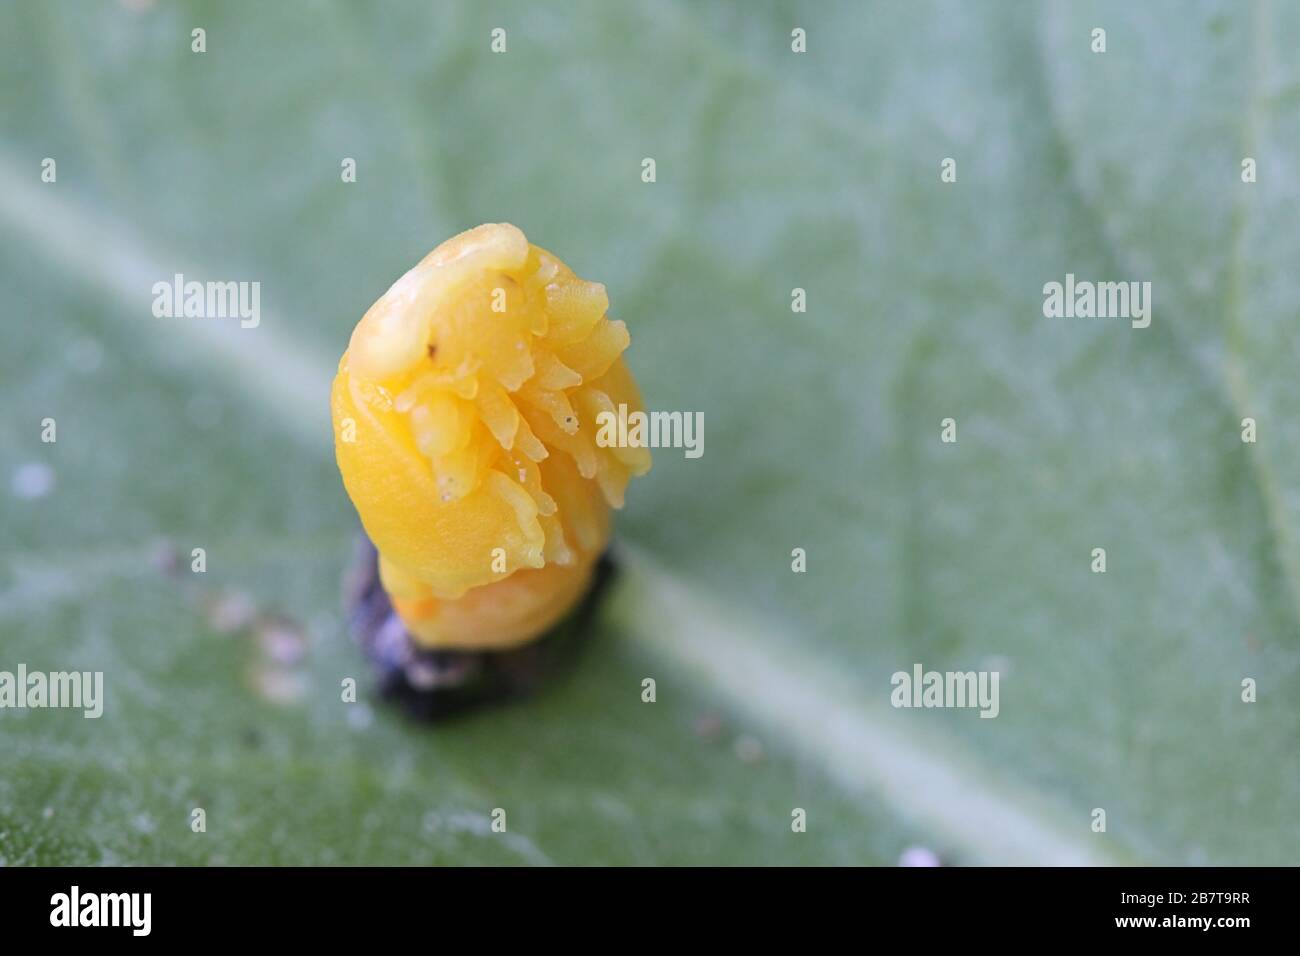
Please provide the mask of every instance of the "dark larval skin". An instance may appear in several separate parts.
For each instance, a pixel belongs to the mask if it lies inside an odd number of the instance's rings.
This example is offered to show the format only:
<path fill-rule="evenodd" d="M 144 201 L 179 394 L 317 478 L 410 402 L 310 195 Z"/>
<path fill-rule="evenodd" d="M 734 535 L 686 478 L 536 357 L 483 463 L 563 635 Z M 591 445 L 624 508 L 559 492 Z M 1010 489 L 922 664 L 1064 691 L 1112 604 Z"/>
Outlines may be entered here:
<path fill-rule="evenodd" d="M 458 715 L 488 702 L 527 695 L 572 662 L 584 643 L 599 600 L 617 571 L 608 552 L 597 563 L 592 585 L 582 603 L 553 631 L 522 647 L 498 651 L 420 648 L 401 622 L 380 582 L 377 550 L 364 533 L 359 537 L 354 558 L 344 583 L 344 603 L 350 633 L 374 668 L 380 693 L 420 719 L 432 720 Z"/>

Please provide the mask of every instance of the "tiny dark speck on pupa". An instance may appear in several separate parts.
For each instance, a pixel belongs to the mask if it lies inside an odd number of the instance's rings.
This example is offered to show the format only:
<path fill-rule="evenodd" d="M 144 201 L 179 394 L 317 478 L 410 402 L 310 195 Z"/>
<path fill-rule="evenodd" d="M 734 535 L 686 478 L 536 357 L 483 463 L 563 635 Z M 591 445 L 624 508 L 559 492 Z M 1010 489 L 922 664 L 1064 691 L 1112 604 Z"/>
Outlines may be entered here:
<path fill-rule="evenodd" d="M 432 359 L 436 356 L 437 349 L 437 345 L 432 343 L 427 346 L 427 353 L 429 358 Z"/>

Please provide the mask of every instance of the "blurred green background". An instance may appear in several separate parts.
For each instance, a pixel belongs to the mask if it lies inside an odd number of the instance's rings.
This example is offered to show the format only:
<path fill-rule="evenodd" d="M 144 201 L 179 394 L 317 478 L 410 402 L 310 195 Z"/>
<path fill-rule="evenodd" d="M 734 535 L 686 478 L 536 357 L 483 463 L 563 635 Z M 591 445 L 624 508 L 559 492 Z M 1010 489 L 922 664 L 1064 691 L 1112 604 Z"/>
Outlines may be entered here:
<path fill-rule="evenodd" d="M 1277 3 L 663 3 L 7 2 L 0 9 L 0 317 L 0 669 L 104 670 L 107 712 L 98 722 L 71 711 L 0 711 L 0 863 L 896 863 L 907 846 L 927 847 L 945 862 L 1289 863 L 1299 842 L 1300 386 L 1294 370 L 1300 5 Z M 580 665 L 538 698 L 432 728 L 412 724 L 371 697 L 365 667 L 341 626 L 339 582 L 357 525 L 333 463 L 326 388 L 353 323 L 395 278 L 444 238 L 483 221 L 510 221 L 608 289 L 649 407 L 704 412 L 705 457 L 660 450 L 650 476 L 634 483 L 618 529 L 633 558 Z M 1000 669 L 1001 715 L 889 709 L 889 674 L 917 663 L 939 670 Z M 195 279 L 260 281 L 262 324 L 153 318 L 151 285 L 178 272 Z M 1044 319 L 1041 288 L 1065 277 L 1153 282 L 1154 322 L 1144 331 L 1118 319 Z M 359 678 L 362 702 L 340 703 L 340 680 Z M 189 573 L 190 548 L 207 549 L 207 574 Z M 508 810 L 508 834 L 489 832 L 492 808 Z M 1242 157 L 1258 159 L 1258 183 L 1240 181 Z M 492 28 L 507 29 L 508 53 L 489 52 Z M 1240 442 L 1244 416 L 1258 420 L 1258 444 Z M 1258 702 L 1240 701 L 1242 678 L 1259 680 Z M 944 417 L 957 419 L 958 443 L 939 442 Z M 808 573 L 790 572 L 793 547 L 807 549 Z M 808 313 L 791 313 L 792 288 L 807 289 Z M 958 160 L 958 182 L 939 182 L 944 157 Z M 42 158 L 57 159 L 57 183 L 40 182 Z M 43 418 L 57 419 L 58 443 L 40 442 Z M 1097 546 L 1108 549 L 1107 574 L 1088 570 Z M 642 678 L 657 679 L 657 703 L 641 703 Z M 1107 53 L 1090 51 L 1092 28 L 1107 29 Z M 192 808 L 207 810 L 207 833 L 190 832 Z M 340 182 L 342 158 L 357 159 L 357 182 Z M 206 29 L 207 53 L 190 52 L 192 28 Z M 657 159 L 657 183 L 641 182 L 642 158 Z M 791 53 L 793 28 L 806 29 L 808 53 Z M 807 810 L 807 833 L 791 832 L 792 808 Z M 1091 832 L 1092 808 L 1107 810 L 1107 833 Z"/>

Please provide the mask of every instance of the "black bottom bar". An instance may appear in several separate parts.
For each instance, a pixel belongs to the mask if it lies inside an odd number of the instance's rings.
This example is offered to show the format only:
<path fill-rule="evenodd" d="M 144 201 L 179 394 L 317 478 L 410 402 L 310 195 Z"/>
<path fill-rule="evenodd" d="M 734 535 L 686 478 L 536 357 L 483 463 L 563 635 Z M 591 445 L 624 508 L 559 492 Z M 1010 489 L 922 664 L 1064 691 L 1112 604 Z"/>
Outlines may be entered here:
<path fill-rule="evenodd" d="M 779 928 L 818 935 L 843 927 L 861 939 L 916 933 L 926 948 L 949 937 L 963 941 L 1123 938 L 1151 941 L 1203 939 L 1229 944 L 1259 930 L 1278 932 L 1291 922 L 1294 871 L 1275 869 L 1016 870 L 1012 869 L 742 870 L 565 870 L 547 873 L 515 869 L 193 869 L 0 869 L 0 911 L 7 944 L 35 936 L 132 940 L 147 924 L 148 938 L 170 941 L 330 943 L 420 943 L 409 935 L 431 932 L 430 947 L 444 934 L 429 917 L 436 912 L 465 930 L 485 924 L 497 945 L 501 927 L 530 927 L 540 945 L 553 943 L 557 900 L 568 900 L 572 907 L 563 918 L 574 928 L 620 926 L 631 938 L 682 939 L 674 930 L 717 926 L 733 940 Z M 71 927 L 75 886 L 77 923 L 115 921 L 117 926 Z"/>

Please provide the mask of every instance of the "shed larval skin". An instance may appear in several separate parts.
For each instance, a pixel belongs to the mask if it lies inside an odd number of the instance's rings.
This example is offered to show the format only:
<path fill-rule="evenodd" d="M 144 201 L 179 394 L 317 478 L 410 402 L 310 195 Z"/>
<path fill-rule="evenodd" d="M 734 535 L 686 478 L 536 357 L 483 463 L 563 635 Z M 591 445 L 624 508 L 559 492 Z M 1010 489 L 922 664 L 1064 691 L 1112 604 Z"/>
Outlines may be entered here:
<path fill-rule="evenodd" d="M 331 389 L 336 455 L 344 484 L 379 555 L 381 580 L 405 626 L 419 645 L 430 648 L 495 649 L 519 645 L 539 636 L 559 620 L 583 595 L 610 534 L 610 509 L 621 507 L 627 482 L 651 467 L 647 448 L 600 447 L 596 441 L 598 413 L 642 410 L 640 394 L 620 355 L 630 342 L 625 324 L 607 318 L 608 299 L 603 285 L 581 280 L 555 256 L 528 242 L 521 230 L 509 224 L 485 224 L 445 241 L 396 282 L 360 319 Z"/>

